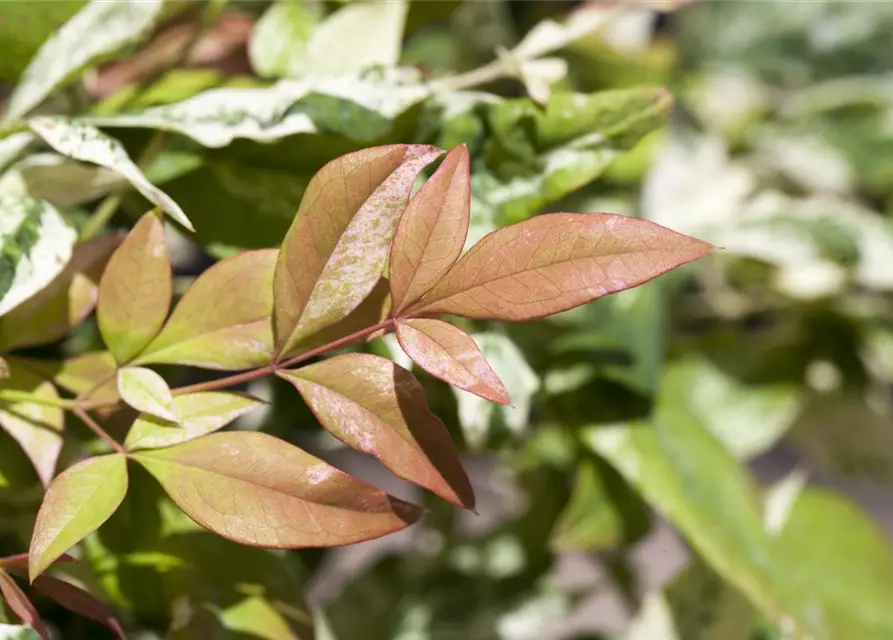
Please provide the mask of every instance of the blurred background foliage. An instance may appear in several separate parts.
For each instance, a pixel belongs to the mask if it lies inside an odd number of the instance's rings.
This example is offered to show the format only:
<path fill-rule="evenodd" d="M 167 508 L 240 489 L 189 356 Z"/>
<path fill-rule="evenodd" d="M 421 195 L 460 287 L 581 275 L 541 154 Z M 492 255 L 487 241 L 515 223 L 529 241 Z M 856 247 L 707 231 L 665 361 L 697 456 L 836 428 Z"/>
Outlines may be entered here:
<path fill-rule="evenodd" d="M 430 513 L 420 525 L 387 539 L 340 550 L 275 552 L 239 547 L 200 530 L 171 506 L 148 475 L 135 473 L 123 508 L 77 552 L 85 561 L 63 571 L 117 607 L 132 637 L 382 640 L 526 640 L 549 638 L 651 640 L 888 639 L 893 637 L 893 493 L 893 329 L 890 292 L 893 287 L 893 4 L 842 0 L 734 2 L 413 1 L 386 5 L 335 2 L 168 3 L 152 38 L 122 50 L 48 98 L 41 112 L 80 114 L 119 139 L 151 180 L 178 201 L 197 229 L 195 236 L 176 233 L 172 243 L 179 292 L 213 260 L 241 249 L 278 245 L 309 179 L 323 163 L 350 150 L 393 141 L 468 145 L 473 159 L 473 240 L 498 227 L 547 211 L 609 211 L 644 217 L 723 247 L 710 258 L 638 288 L 525 326 L 467 322 L 513 397 L 512 407 L 494 406 L 418 373 L 436 410 L 459 441 L 479 497 L 478 516 L 418 494 L 327 437 L 290 387 L 278 382 L 252 384 L 249 390 L 273 401 L 264 416 L 242 418 L 238 428 L 265 428 L 402 497 L 425 501 Z M 106 194 L 117 198 L 109 226 L 127 228 L 149 205 L 116 175 L 48 153 L 32 140 L 12 154 L 2 140 L 0 190 L 21 188 L 54 202 L 74 226 L 89 225 Z M 82 7 L 80 2 L 0 3 L 0 78 L 8 94 L 42 42 Z M 43 489 L 15 443 L 0 431 L 0 553 L 23 551 Z M 281 87 L 281 78 L 313 79 L 301 95 L 232 107 L 201 102 L 212 89 Z M 102 346 L 90 320 L 62 342 L 27 354 L 69 358 Z M 65 638 L 102 638 L 103 629 L 39 599 L 40 608 Z M 266 110 L 266 126 L 295 127 L 272 138 L 232 132 Z M 406 362 L 395 341 L 388 338 L 364 347 Z M 164 372 L 174 384 L 192 381 L 204 374 L 174 369 Z M 604 13 L 596 30 L 579 17 L 594 9 Z"/>

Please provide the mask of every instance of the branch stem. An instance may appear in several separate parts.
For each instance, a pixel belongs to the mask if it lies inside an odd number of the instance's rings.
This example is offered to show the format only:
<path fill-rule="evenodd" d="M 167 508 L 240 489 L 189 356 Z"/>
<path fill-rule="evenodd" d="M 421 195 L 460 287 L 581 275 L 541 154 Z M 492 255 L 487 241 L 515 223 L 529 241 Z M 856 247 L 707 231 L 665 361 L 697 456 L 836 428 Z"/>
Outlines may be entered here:
<path fill-rule="evenodd" d="M 122 445 L 109 435 L 98 423 L 93 420 L 83 408 L 78 406 L 74 408 L 74 413 L 99 437 L 106 442 L 117 452 L 122 454 L 126 453 Z"/>

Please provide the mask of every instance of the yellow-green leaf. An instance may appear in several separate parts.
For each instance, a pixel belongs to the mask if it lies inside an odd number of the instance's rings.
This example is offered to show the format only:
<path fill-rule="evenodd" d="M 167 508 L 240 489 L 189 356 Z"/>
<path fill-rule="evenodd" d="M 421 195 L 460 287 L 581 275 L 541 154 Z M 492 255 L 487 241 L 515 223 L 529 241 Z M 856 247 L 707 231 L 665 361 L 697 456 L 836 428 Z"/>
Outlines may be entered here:
<path fill-rule="evenodd" d="M 179 418 L 170 389 L 164 379 L 154 371 L 141 367 L 125 367 L 118 370 L 117 379 L 117 386 L 118 392 L 125 403 L 137 410 L 173 422 L 177 422 Z"/>
<path fill-rule="evenodd" d="M 118 362 L 123 364 L 131 360 L 145 349 L 161 328 L 169 309 L 172 292 L 171 270 L 165 240 L 163 223 L 152 212 L 143 216 L 111 258 L 101 280 L 97 313 L 98 324 L 104 340 Z"/>
<path fill-rule="evenodd" d="M 54 480 L 48 489 L 38 514 L 31 542 L 29 556 L 29 575 L 32 581 L 64 553 L 96 529 L 111 516 L 120 504 L 127 490 L 128 480 L 125 457 L 118 453 L 85 460 L 68 469 Z"/>
<path fill-rule="evenodd" d="M 141 414 L 130 428 L 125 443 L 126 450 L 150 449 L 176 445 L 212 432 L 223 427 L 239 417 L 264 404 L 264 402 L 248 395 L 235 392 L 216 392 L 202 392 L 177 396 L 173 398 L 174 411 L 179 416 L 178 423 L 173 423 L 148 414 Z"/>

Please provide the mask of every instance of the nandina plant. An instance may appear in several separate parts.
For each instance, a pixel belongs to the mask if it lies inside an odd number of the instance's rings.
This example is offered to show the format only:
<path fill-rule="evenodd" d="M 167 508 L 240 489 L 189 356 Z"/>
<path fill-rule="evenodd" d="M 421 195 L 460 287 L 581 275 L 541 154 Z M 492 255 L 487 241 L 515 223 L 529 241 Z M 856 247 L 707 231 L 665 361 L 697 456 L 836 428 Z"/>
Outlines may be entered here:
<path fill-rule="evenodd" d="M 444 382 L 496 403 L 510 403 L 507 391 L 472 338 L 442 317 L 452 316 L 519 322 L 548 316 L 640 284 L 711 252 L 712 246 L 647 221 L 620 215 L 596 213 L 550 213 L 492 232 L 463 254 L 470 217 L 469 156 L 465 147 L 453 148 L 411 200 L 411 188 L 422 171 L 441 157 L 443 150 L 423 145 L 389 145 L 362 150 L 333 160 L 314 176 L 280 249 L 247 251 L 222 260 L 197 278 L 170 314 L 172 279 L 162 219 L 154 212 L 145 214 L 123 241 L 105 238 L 80 246 L 74 260 L 102 262 L 115 245 L 99 280 L 96 310 L 99 329 L 108 351 L 90 353 L 69 364 L 65 386 L 77 396 L 63 399 L 49 388 L 28 393 L 6 384 L 2 398 L 55 412 L 72 411 L 107 445 L 108 453 L 83 459 L 53 478 L 62 436 L 51 429 L 39 441 L 17 437 L 47 486 L 27 556 L 0 559 L 0 589 L 17 614 L 43 632 L 33 607 L 6 573 L 26 570 L 35 587 L 51 591 L 57 584 L 41 574 L 116 512 L 128 489 L 128 465 L 144 466 L 182 510 L 202 527 L 238 543 L 275 548 L 326 547 L 360 542 L 400 530 L 420 519 L 421 509 L 350 476 L 285 441 L 263 433 L 219 430 L 263 401 L 230 388 L 266 376 L 278 376 L 292 384 L 325 429 L 348 446 L 376 457 L 388 470 L 458 506 L 472 510 L 475 496 L 446 427 L 429 409 L 422 386 L 409 370 L 374 354 L 333 352 L 393 331 L 411 361 Z M 150 367 L 161 363 L 240 372 L 200 384 L 173 389 Z M 26 327 L 39 300 L 30 302 L 4 318 L 4 349 L 35 344 Z M 122 443 L 111 436 L 102 419 L 125 404 L 139 412 Z M 41 361 L 6 355 L 3 374 L 11 381 L 30 381 L 41 369 Z M 121 632 L 117 624 L 95 600 L 62 596 L 59 601 Z M 92 309 L 92 296 L 75 297 L 79 320 Z"/>

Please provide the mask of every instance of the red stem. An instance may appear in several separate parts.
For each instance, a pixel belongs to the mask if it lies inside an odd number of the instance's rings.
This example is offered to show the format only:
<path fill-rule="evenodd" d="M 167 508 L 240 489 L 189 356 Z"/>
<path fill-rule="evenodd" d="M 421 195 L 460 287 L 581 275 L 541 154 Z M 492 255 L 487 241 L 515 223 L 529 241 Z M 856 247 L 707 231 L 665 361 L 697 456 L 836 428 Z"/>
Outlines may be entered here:
<path fill-rule="evenodd" d="M 113 438 L 96 422 L 91 418 L 83 408 L 78 406 L 74 408 L 74 413 L 99 437 L 104 440 L 114 449 L 119 453 L 123 454 L 126 453 L 123 447 Z"/>

